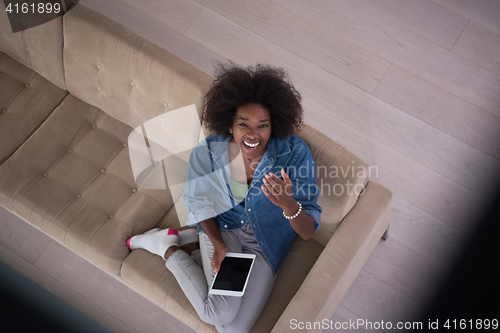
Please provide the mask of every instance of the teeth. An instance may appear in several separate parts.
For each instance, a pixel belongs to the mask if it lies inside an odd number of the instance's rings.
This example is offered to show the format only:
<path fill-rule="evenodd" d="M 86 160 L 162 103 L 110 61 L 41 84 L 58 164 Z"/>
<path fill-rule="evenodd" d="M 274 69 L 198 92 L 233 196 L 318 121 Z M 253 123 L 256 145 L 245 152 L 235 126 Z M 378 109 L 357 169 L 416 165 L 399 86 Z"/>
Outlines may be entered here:
<path fill-rule="evenodd" d="M 260 143 L 261 142 L 253 144 L 252 144 L 245 141 L 244 140 L 245 145 L 249 146 L 250 148 L 254 148 L 258 146 Z"/>

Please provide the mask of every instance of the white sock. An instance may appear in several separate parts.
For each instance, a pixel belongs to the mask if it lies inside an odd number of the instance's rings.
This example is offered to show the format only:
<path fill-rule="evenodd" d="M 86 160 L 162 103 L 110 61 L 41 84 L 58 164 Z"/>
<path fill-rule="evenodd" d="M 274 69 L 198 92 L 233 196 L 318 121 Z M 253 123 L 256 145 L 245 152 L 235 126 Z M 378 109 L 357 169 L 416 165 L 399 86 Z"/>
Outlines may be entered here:
<path fill-rule="evenodd" d="M 144 249 L 150 252 L 158 255 L 164 259 L 164 256 L 167 249 L 172 246 L 178 246 L 179 233 L 176 229 L 170 228 L 165 229 L 161 230 L 155 230 L 156 228 L 142 234 L 134 236 L 127 240 L 127 245 L 131 251 L 137 249 Z"/>
<path fill-rule="evenodd" d="M 197 230 L 192 228 L 191 228 L 179 231 L 179 247 L 180 247 L 186 244 L 199 242 L 199 238 L 197 232 Z"/>

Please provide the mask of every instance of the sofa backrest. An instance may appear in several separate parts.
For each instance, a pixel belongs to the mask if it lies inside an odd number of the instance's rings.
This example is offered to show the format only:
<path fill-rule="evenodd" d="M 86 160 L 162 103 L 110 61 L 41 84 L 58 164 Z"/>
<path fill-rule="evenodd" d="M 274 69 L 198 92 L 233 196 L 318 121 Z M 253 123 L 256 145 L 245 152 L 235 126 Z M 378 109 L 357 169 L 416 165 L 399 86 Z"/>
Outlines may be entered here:
<path fill-rule="evenodd" d="M 111 116 L 134 128 L 159 115 L 188 105 L 195 104 L 200 114 L 204 95 L 213 80 L 211 76 L 124 26 L 78 3 L 64 15 L 64 63 L 66 74 L 67 90 L 78 98 L 101 109 Z"/>
<path fill-rule="evenodd" d="M 170 111 L 177 110 L 194 104 L 199 117 L 202 110 L 204 95 L 213 81 L 213 77 L 128 28 L 85 6 L 78 4 L 65 14 L 63 19 L 64 45 L 63 53 L 67 87 L 68 92 L 83 101 L 102 110 L 112 117 L 137 130 L 132 133 L 142 137 L 143 148 L 136 145 L 141 142 L 140 138 L 131 143 L 129 136 L 129 147 L 131 152 L 151 154 L 144 160 L 147 164 L 149 157 L 152 168 L 148 167 L 149 172 L 153 177 L 141 175 L 142 178 L 158 179 L 158 184 L 152 187 L 139 180 L 134 173 L 137 186 L 145 188 L 166 189 L 172 196 L 178 213 L 179 223 L 184 224 L 186 210 L 182 200 L 183 188 L 173 187 L 164 180 L 165 167 L 163 157 L 156 148 L 166 148 L 171 146 L 171 141 L 164 145 L 159 142 L 154 146 L 151 129 L 147 124 L 154 119 L 154 124 L 173 128 L 167 124 L 163 124 L 159 119 L 167 118 Z M 170 136 L 179 141 L 186 133 Z M 183 131 L 181 125 L 175 131 Z M 186 121 L 190 118 L 186 113 Z"/>
<path fill-rule="evenodd" d="M 0 51 L 8 55 L 20 63 L 32 69 L 51 82 L 63 89 L 66 90 L 62 57 L 63 43 L 62 16 L 53 20 L 29 29 L 13 33 L 8 18 L 4 2 L 0 0 Z"/>
<path fill-rule="evenodd" d="M 325 246 L 331 238 L 333 234 L 343 219 L 354 206 L 368 181 L 371 169 L 368 165 L 346 149 L 335 142 L 320 132 L 307 125 L 306 124 L 298 136 L 307 143 L 311 151 L 315 164 L 315 171 L 320 194 L 318 203 L 323 210 L 321 216 L 321 229 L 313 235 L 313 239 Z"/>

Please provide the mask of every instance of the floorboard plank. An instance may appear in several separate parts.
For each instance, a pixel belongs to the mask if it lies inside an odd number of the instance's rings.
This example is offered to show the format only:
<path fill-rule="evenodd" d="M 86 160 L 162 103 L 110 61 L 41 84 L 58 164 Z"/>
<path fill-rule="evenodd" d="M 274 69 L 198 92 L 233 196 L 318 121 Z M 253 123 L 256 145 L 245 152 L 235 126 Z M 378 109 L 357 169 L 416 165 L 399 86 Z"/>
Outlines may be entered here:
<path fill-rule="evenodd" d="M 472 1 L 468 0 L 431 0 L 434 2 L 442 6 L 454 11 L 491 29 L 500 32 L 500 2 L 496 0 L 476 0 Z"/>
<path fill-rule="evenodd" d="M 489 29 L 471 20 L 470 22 L 462 33 L 454 46 L 453 46 L 452 51 L 485 67 L 500 74 L 500 32 Z"/>
<path fill-rule="evenodd" d="M 358 6 L 347 0 L 334 0 L 330 1 L 316 0 L 305 2 L 298 0 L 274 0 L 272 1 L 331 32 L 422 78 L 483 108 L 500 115 L 500 82 L 500 75 L 427 40 L 405 29 Z"/>
<path fill-rule="evenodd" d="M 390 63 L 363 49 L 313 24 L 299 16 L 287 10 L 268 1 L 252 0 L 254 1 L 242 0 L 223 2 L 215 0 L 196 0 L 201 4 L 243 27 L 334 75 L 368 92 L 373 92 L 380 81 L 389 68 Z"/>
<path fill-rule="evenodd" d="M 447 49 L 451 48 L 468 22 L 468 19 L 448 9 L 438 5 L 430 0 L 349 0 L 352 2 L 414 33 Z"/>
<path fill-rule="evenodd" d="M 361 329 L 356 329 L 355 325 L 357 321 L 362 319 L 347 309 L 340 305 L 339 305 L 336 310 L 334 314 L 330 319 L 330 321 L 328 324 L 329 327 L 322 330 L 323 333 L 330 332 L 362 332 L 360 333 L 368 332 L 373 333 L 382 332 L 381 330 L 377 330 L 373 329 L 369 330 Z"/>
<path fill-rule="evenodd" d="M 393 198 L 393 208 L 390 219 L 391 223 L 390 230 L 390 236 L 406 247 L 412 250 L 446 270 L 451 269 L 457 254 L 466 243 L 469 236 L 465 233 L 449 224 L 417 207 L 412 203 L 403 199 L 396 194 Z M 473 220 L 473 228 L 477 220 Z"/>
<path fill-rule="evenodd" d="M 397 66 L 393 65 L 374 93 L 376 97 L 444 132 L 492 156 L 500 149 L 500 117 L 473 104 L 402 69 Z"/>
<path fill-rule="evenodd" d="M 361 329 L 368 330 L 372 328 L 378 329 L 375 323 L 381 324 L 382 321 L 391 323 L 393 332 L 398 322 L 412 321 L 417 320 L 425 309 L 423 306 L 378 278 L 370 274 L 364 270 L 361 270 L 343 299 L 340 305 L 359 316 L 366 324 L 359 327 Z M 380 329 L 385 332 L 391 332 L 391 330 Z"/>
<path fill-rule="evenodd" d="M 31 264 L 33 264 L 43 251 L 47 245 L 51 242 L 51 238 L 44 233 L 33 227 L 32 227 L 15 215 L 4 208 L 0 206 L 0 245 L 5 248 L 14 253 Z"/>
<path fill-rule="evenodd" d="M 438 218 L 466 233 L 470 232 L 479 211 L 488 204 L 488 200 L 472 191 L 445 177 L 375 140 L 371 139 L 371 133 L 364 133 L 356 130 L 328 114 L 323 113 L 314 107 L 305 103 L 304 107 L 308 110 L 305 117 L 306 122 L 352 152 L 370 165 L 376 167 L 379 175 L 372 174 L 372 179 L 380 183 L 402 198 Z M 431 238 L 436 242 L 436 238 Z"/>
<path fill-rule="evenodd" d="M 181 34 L 185 32 L 202 7 L 195 0 L 170 0 L 166 1 L 158 0 L 120 0 L 123 2 L 134 8 L 136 11 L 141 12 L 149 16 L 153 19 L 173 29 Z"/>
<path fill-rule="evenodd" d="M 366 272 L 378 278 L 422 305 L 425 306 L 429 305 L 442 280 L 445 276 L 446 272 L 442 267 L 405 246 L 397 241 L 392 235 L 385 241 L 381 240 L 375 249 L 363 268 Z"/>

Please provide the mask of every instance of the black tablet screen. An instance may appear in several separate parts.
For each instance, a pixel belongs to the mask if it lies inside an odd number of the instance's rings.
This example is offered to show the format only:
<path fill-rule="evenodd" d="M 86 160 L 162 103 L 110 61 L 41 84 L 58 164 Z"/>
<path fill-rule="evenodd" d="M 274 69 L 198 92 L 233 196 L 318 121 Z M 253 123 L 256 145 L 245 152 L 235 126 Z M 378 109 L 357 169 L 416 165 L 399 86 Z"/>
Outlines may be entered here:
<path fill-rule="evenodd" d="M 225 257 L 221 264 L 221 268 L 217 274 L 216 279 L 213 284 L 212 289 L 216 289 L 242 292 L 244 287 L 246 279 L 252 264 L 253 259 L 249 258 L 233 257 Z"/>

